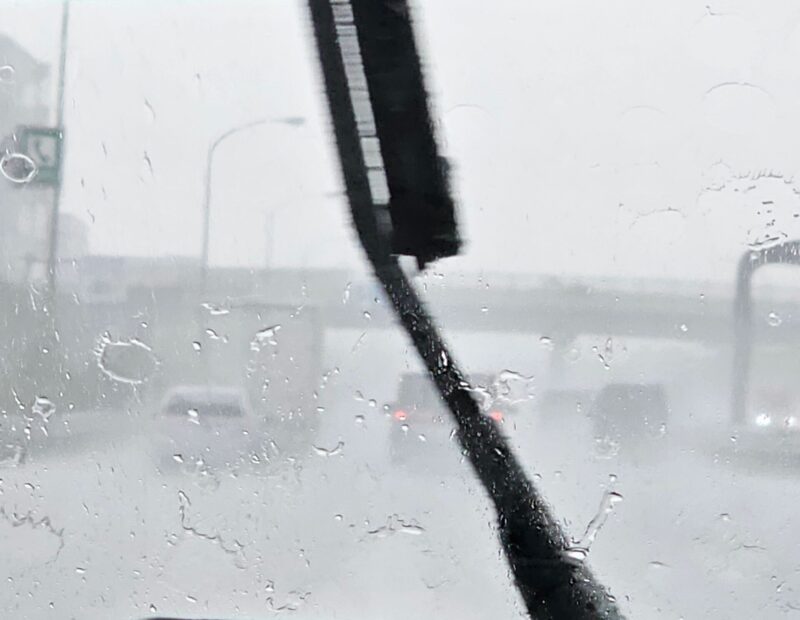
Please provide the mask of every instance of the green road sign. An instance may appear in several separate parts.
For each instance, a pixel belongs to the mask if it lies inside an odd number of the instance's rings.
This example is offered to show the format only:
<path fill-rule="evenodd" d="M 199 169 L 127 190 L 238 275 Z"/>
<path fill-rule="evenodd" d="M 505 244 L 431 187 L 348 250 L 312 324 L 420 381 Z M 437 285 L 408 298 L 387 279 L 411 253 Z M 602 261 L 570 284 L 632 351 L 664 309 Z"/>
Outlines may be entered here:
<path fill-rule="evenodd" d="M 19 150 L 33 160 L 37 167 L 37 174 L 32 178 L 32 183 L 55 186 L 59 184 L 62 152 L 63 131 L 59 128 L 36 126 L 22 126 L 17 129 L 16 133 L 19 144 Z"/>

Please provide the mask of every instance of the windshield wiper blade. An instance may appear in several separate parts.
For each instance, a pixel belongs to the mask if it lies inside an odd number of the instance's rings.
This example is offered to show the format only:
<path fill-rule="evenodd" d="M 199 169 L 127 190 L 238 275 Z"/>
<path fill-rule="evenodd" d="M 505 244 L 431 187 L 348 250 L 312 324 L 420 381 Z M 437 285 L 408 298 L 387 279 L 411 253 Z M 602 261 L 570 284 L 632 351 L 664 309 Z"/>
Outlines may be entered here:
<path fill-rule="evenodd" d="M 403 0 L 308 0 L 346 192 L 356 230 L 375 273 L 457 423 L 459 440 L 496 509 L 502 546 L 531 617 L 575 620 L 622 617 L 614 600 L 595 579 L 585 562 L 575 562 L 567 553 L 569 542 L 544 500 L 518 462 L 503 436 L 491 420 L 482 414 L 468 386 L 424 306 L 393 255 L 391 234 L 379 219 L 383 214 L 373 202 L 352 93 L 365 85 L 350 85 L 347 72 L 363 61 L 364 74 L 381 149 L 395 154 L 383 160 L 386 179 L 403 178 L 403 172 L 388 169 L 394 162 L 425 161 L 431 157 L 432 129 L 427 113 L 427 99 L 421 79 L 393 81 L 368 69 L 397 67 L 397 63 L 418 63 L 408 74 L 421 76 L 408 3 Z M 391 136 L 404 136 L 403 131 L 431 132 L 431 139 L 418 139 L 425 148 L 422 153 L 398 152 L 398 146 L 383 142 Z M 389 114 L 374 107 L 401 104 L 411 101 L 417 107 L 405 114 Z M 395 123 L 402 116 L 405 127 L 380 127 L 380 123 Z M 405 88 L 420 89 L 412 95 L 387 91 Z M 413 141 L 405 140 L 406 148 L 413 148 Z"/>

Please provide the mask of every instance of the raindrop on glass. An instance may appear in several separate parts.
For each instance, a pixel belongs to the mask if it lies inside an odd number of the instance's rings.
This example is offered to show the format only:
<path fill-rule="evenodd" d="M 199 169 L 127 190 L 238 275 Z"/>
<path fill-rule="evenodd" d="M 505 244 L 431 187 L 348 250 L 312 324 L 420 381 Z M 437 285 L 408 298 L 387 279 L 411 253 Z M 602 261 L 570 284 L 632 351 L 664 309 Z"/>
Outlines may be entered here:
<path fill-rule="evenodd" d="M 210 315 L 215 316 L 226 315 L 230 313 L 230 309 L 208 302 L 205 302 L 201 304 L 204 309 L 207 310 Z"/>
<path fill-rule="evenodd" d="M 0 68 L 0 84 L 4 83 L 11 84 L 15 82 L 16 71 L 13 66 L 9 65 L 2 65 Z"/>
<path fill-rule="evenodd" d="M 269 326 L 257 331 L 250 345 L 251 351 L 259 352 L 266 343 L 275 347 L 278 343 L 275 339 L 276 334 L 281 328 L 280 323 L 275 325 Z"/>
<path fill-rule="evenodd" d="M 320 456 L 324 457 L 328 457 L 335 456 L 341 454 L 344 447 L 344 442 L 340 441 L 332 448 L 328 448 L 316 446 L 317 445 L 312 446 L 315 453 Z"/>
<path fill-rule="evenodd" d="M 0 173 L 7 179 L 13 183 L 18 184 L 26 184 L 33 180 L 38 171 L 36 163 L 29 157 L 22 153 L 5 153 L 0 159 Z"/>
<path fill-rule="evenodd" d="M 149 122 L 153 123 L 156 119 L 156 114 L 154 109 L 151 103 L 146 99 L 144 99 L 144 104 L 147 116 Z"/>
<path fill-rule="evenodd" d="M 46 423 L 48 422 L 50 417 L 55 413 L 56 408 L 54 403 L 48 398 L 43 396 L 38 396 L 35 400 L 32 407 L 32 412 L 39 417 Z"/>
<path fill-rule="evenodd" d="M 113 340 L 108 334 L 104 333 L 94 351 L 99 369 L 107 377 L 115 381 L 132 385 L 139 385 L 147 381 L 156 371 L 159 365 L 158 360 L 149 346 L 137 339 L 133 338 L 125 340 Z"/>
<path fill-rule="evenodd" d="M 778 327 L 782 322 L 782 318 L 778 314 L 774 312 L 769 312 L 767 319 L 768 324 L 772 327 Z"/>

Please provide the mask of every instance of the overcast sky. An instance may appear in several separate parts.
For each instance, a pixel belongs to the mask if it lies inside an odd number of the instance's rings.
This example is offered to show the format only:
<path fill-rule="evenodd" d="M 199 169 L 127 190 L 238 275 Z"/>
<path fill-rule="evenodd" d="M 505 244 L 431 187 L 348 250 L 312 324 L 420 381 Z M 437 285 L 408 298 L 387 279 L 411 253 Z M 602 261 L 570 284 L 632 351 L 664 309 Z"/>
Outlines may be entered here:
<path fill-rule="evenodd" d="M 800 237 L 800 183 L 800 153 L 795 142 L 800 126 L 800 7 L 790 0 L 769 2 L 607 1 L 424 0 L 416 3 L 419 33 L 446 154 L 452 158 L 466 246 L 464 256 L 443 263 L 442 270 L 506 270 L 586 275 L 730 279 L 737 256 L 749 246 L 771 238 Z M 215 263 L 350 266 L 361 264 L 342 199 L 304 2 L 298 0 L 144 1 L 83 2 L 73 1 L 68 44 L 65 121 L 68 133 L 63 208 L 89 223 L 93 252 L 148 255 L 197 254 L 200 248 L 205 157 L 210 142 L 224 130 L 257 119 L 276 119 L 230 138 L 216 151 L 213 172 L 211 255 Z M 0 0 L 0 27 L 45 61 L 56 61 L 60 3 Z"/>

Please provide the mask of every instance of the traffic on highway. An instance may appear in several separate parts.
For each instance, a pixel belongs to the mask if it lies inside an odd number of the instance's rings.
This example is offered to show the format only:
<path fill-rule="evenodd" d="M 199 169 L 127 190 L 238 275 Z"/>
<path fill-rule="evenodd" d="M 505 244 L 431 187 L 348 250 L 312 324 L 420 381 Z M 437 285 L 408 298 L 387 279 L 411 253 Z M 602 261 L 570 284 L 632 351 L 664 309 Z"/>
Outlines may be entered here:
<path fill-rule="evenodd" d="M 800 614 L 797 509 L 800 498 L 800 185 L 794 144 L 800 29 L 793 3 L 619 4 L 358 0 L 54 3 L 0 2 L 0 594 L 0 617 L 15 620 L 291 619 L 520 618 L 574 619 L 779 618 Z"/>

